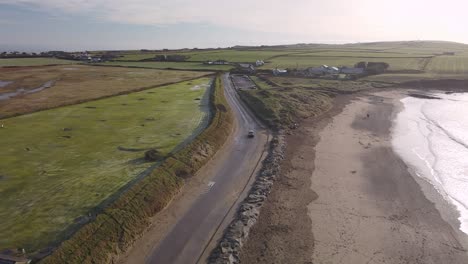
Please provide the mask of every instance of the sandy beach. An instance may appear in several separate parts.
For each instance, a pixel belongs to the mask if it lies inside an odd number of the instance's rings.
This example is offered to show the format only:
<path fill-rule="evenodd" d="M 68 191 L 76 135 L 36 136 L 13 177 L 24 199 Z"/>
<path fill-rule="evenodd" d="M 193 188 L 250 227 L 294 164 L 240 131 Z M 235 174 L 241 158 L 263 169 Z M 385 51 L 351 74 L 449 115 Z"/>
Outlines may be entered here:
<path fill-rule="evenodd" d="M 306 121 L 301 128 L 288 138 L 288 154 L 281 179 L 275 185 L 268 202 L 262 210 L 259 220 L 242 252 L 242 263 L 437 263 L 468 263 L 468 255 L 465 249 L 466 236 L 458 230 L 446 213 L 443 219 L 438 209 L 444 210 L 443 206 L 430 198 L 430 187 L 423 193 L 421 186 L 409 172 L 406 165 L 392 150 L 390 136 L 393 118 L 400 108 L 399 99 L 406 95 L 402 92 L 387 91 L 337 98 L 334 109 L 319 119 Z"/>

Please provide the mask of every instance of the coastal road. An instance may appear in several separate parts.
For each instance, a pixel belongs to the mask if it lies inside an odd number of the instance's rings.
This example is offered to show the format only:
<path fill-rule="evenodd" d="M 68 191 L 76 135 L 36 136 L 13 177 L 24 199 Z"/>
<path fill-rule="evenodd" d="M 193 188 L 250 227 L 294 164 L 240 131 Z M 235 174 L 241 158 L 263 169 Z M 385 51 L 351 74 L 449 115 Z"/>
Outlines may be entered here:
<path fill-rule="evenodd" d="M 176 264 L 205 263 L 207 257 L 216 244 L 217 240 L 231 220 L 238 204 L 246 193 L 254 179 L 255 173 L 259 168 L 266 154 L 269 140 L 269 133 L 255 118 L 242 102 L 233 86 L 228 74 L 224 74 L 223 79 L 225 94 L 235 116 L 235 127 L 228 143 L 216 154 L 216 158 L 212 160 L 203 168 L 199 171 L 195 177 L 204 177 L 199 186 L 192 187 L 197 190 L 195 194 L 182 197 L 178 202 L 187 204 L 173 215 L 176 220 L 172 225 L 168 225 L 167 233 L 148 253 L 143 262 L 147 263 Z M 255 138 L 248 138 L 247 133 L 251 128 L 257 132 Z M 129 258 L 126 262 L 130 263 L 133 259 Z"/>

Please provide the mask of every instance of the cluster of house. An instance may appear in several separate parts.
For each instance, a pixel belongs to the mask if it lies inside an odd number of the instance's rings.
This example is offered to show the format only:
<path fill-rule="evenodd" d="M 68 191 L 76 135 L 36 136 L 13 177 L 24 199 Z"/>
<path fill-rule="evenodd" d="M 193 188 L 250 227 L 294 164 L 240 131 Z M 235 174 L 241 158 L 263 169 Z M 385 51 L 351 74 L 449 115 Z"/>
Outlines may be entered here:
<path fill-rule="evenodd" d="M 102 61 L 101 57 L 96 56 L 92 56 L 92 55 L 86 52 L 81 53 L 81 52 L 77 53 L 73 53 L 69 55 L 73 58 L 71 59 L 78 60 L 88 62 L 97 63 Z"/>
<path fill-rule="evenodd" d="M 337 67 L 325 65 L 323 65 L 319 67 L 313 67 L 305 69 L 303 73 L 307 76 L 319 76 L 328 75 L 343 74 L 356 75 L 360 75 L 364 74 L 365 70 L 364 68 L 348 67 Z"/>
<path fill-rule="evenodd" d="M 13 52 L 8 51 L 4 51 L 0 53 L 0 57 L 3 58 L 15 58 L 30 57 L 34 57 L 42 55 L 40 54 L 42 53 L 29 52 L 25 52 L 11 51 Z"/>
<path fill-rule="evenodd" d="M 248 71 L 252 70 L 255 71 L 255 67 L 259 67 L 264 65 L 266 63 L 262 60 L 258 60 L 254 63 L 238 63 L 237 66 L 242 69 L 248 70 Z M 211 65 L 229 65 L 233 63 L 231 63 L 225 60 L 217 60 L 213 61 L 209 60 L 209 61 L 204 62 L 204 64 Z"/>
<path fill-rule="evenodd" d="M 108 61 L 112 60 L 118 57 L 117 53 L 112 52 L 108 52 L 97 54 L 91 54 L 87 52 L 78 52 L 70 53 L 66 56 L 61 57 L 64 58 L 75 60 L 79 60 L 85 62 L 96 63 Z"/>
<path fill-rule="evenodd" d="M 241 63 L 237 64 L 237 70 L 241 72 L 248 73 L 254 73 L 257 67 L 263 66 L 266 63 L 262 60 L 257 60 L 256 62 L 252 64 L 250 63 Z"/>
<path fill-rule="evenodd" d="M 384 62 L 359 62 L 353 67 L 337 67 L 325 65 L 318 67 L 312 67 L 304 69 L 300 69 L 292 70 L 290 74 L 287 70 L 277 68 L 272 70 L 273 75 L 282 75 L 291 74 L 296 76 L 309 77 L 316 77 L 346 79 L 352 79 L 360 76 L 372 74 L 379 74 L 385 72 L 389 68 L 389 64 Z"/>
<path fill-rule="evenodd" d="M 217 60 L 213 61 L 209 60 L 210 61 L 205 61 L 204 64 L 209 65 L 229 65 L 230 63 L 228 61 L 224 60 Z"/>

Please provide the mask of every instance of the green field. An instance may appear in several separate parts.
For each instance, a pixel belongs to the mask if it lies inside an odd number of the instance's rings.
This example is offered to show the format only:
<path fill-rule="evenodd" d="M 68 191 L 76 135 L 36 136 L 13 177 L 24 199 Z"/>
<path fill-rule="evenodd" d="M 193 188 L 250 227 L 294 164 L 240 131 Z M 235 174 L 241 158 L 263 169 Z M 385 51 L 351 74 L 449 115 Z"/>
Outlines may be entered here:
<path fill-rule="evenodd" d="M 102 65 L 112 66 L 135 67 L 143 68 L 162 69 L 168 69 L 189 70 L 193 70 L 216 71 L 228 71 L 234 67 L 231 65 L 206 65 L 202 63 L 198 62 L 131 62 L 119 61 L 117 62 L 110 62 L 99 64 Z"/>
<path fill-rule="evenodd" d="M 187 61 L 196 62 L 201 62 L 211 60 L 225 60 L 229 62 L 254 62 L 257 60 L 265 60 L 273 56 L 286 55 L 292 53 L 287 51 L 253 51 L 223 50 L 215 50 L 211 51 L 199 51 L 181 52 L 177 52 L 169 51 L 171 52 L 145 53 L 139 53 L 125 54 L 121 57 L 115 60 L 127 61 L 134 60 L 139 60 L 151 58 L 159 54 L 171 55 L 172 54 L 184 55 L 189 57 Z"/>
<path fill-rule="evenodd" d="M 217 59 L 225 60 L 231 62 L 254 62 L 257 60 L 266 60 L 271 57 L 276 56 L 285 55 L 289 52 L 267 51 L 248 51 L 226 50 L 221 51 L 215 51 L 207 53 L 203 53 L 191 55 L 189 59 L 191 61 L 196 61 L 219 60 Z"/>
<path fill-rule="evenodd" d="M 468 73 L 468 56 L 439 56 L 432 59 L 428 65 L 426 69 L 429 72 L 444 74 L 464 74 Z"/>
<path fill-rule="evenodd" d="M 430 54 L 411 54 L 407 53 L 385 52 L 380 52 L 376 51 L 372 52 L 366 51 L 356 51 L 337 50 L 333 51 L 325 51 L 302 53 L 298 56 L 310 56 L 333 57 L 354 57 L 361 58 L 365 57 L 380 58 L 400 58 L 421 57 L 430 57 L 434 55 Z"/>
<path fill-rule="evenodd" d="M 0 89 L 0 97 L 5 93 L 17 91 L 19 89 L 30 90 L 39 87 L 45 83 L 52 82 L 52 86 L 39 92 L 16 96 L 7 100 L 0 100 L 0 118 L 4 118 L 26 113 L 31 113 L 40 110 L 49 109 L 61 106 L 74 104 L 105 97 L 144 89 L 167 84 L 198 78 L 208 74 L 204 72 L 182 71 L 173 71 L 150 69 L 137 69 L 118 67 L 102 67 L 83 65 L 77 65 L 69 66 L 62 65 L 60 66 L 49 66 L 29 68 L 0 68 L 0 80 L 12 82 Z"/>
<path fill-rule="evenodd" d="M 383 58 L 361 57 L 330 57 L 308 56 L 281 56 L 273 59 L 262 67 L 266 69 L 283 68 L 298 68 L 317 67 L 322 65 L 337 66 L 346 66 L 351 67 L 360 61 L 375 62 L 387 62 L 390 66 L 389 70 L 422 70 L 423 67 L 428 58 Z"/>
<path fill-rule="evenodd" d="M 150 148 L 156 148 L 163 154 L 167 154 L 179 145 L 200 132 L 207 122 L 209 113 L 208 95 L 207 91 L 211 78 L 199 79 L 81 104 L 73 105 L 2 120 L 4 128 L 0 128 L 0 144 L 2 148 L 0 155 L 0 217 L 2 221 L 0 228 L 0 248 L 10 248 L 23 247 L 29 251 L 41 248 L 56 240 L 63 238 L 64 232 L 67 228 L 87 221 L 87 214 L 130 182 L 146 169 L 156 163 L 143 161 L 144 151 Z"/>
<path fill-rule="evenodd" d="M 74 64 L 79 63 L 78 61 L 66 60 L 51 58 L 14 58 L 10 59 L 0 59 L 0 67 L 11 66 L 35 66 L 48 65 L 69 64 Z"/>

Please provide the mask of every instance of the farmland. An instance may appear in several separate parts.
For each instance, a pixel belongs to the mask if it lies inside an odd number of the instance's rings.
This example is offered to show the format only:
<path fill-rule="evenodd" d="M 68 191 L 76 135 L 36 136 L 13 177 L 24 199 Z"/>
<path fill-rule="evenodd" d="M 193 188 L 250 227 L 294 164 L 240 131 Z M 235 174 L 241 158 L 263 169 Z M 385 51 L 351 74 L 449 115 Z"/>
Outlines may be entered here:
<path fill-rule="evenodd" d="M 4 127 L 0 129 L 0 142 L 2 149 L 0 156 L 0 196 L 0 216 L 2 220 L 0 227 L 0 248 L 25 247 L 28 251 L 35 250 L 63 237 L 65 230 L 88 220 L 87 214 L 94 208 L 112 197 L 154 163 L 143 160 L 145 149 L 156 148 L 162 155 L 166 155 L 183 142 L 200 132 L 207 123 L 209 113 L 207 89 L 212 78 L 202 78 L 185 82 L 75 105 L 0 120 Z"/>
<path fill-rule="evenodd" d="M 34 111 L 53 108 L 96 99 L 123 93 L 126 93 L 156 86 L 200 77 L 208 73 L 181 71 L 169 71 L 146 69 L 132 69 L 116 67 L 102 67 L 78 65 L 72 66 L 56 66 L 25 68 L 0 68 L 0 80 L 12 82 L 7 85 L 0 88 L 0 118 L 15 115 L 34 112 Z M 2 95 L 23 89 L 26 91 L 30 91 L 45 84 L 45 83 L 50 82 L 51 87 L 35 93 L 23 94 L 11 98 L 6 100 L 1 100 Z"/>
<path fill-rule="evenodd" d="M 234 67 L 231 65 L 206 65 L 200 62 L 137 62 L 117 61 L 112 62 L 103 63 L 100 65 L 111 66 L 134 67 L 137 68 L 160 69 L 166 69 L 187 70 L 192 70 L 215 71 L 228 71 Z"/>
<path fill-rule="evenodd" d="M 354 51 L 338 50 L 334 51 L 326 50 L 324 51 L 317 51 L 298 54 L 291 54 L 298 56 L 308 56 L 331 57 L 354 57 L 361 58 L 365 57 L 378 58 L 409 58 L 414 57 L 418 58 L 423 57 L 430 57 L 434 55 L 430 54 L 415 54 L 407 53 L 387 52 L 373 51 L 375 52 L 363 51 Z"/>
<path fill-rule="evenodd" d="M 3 59 L 4 58 L 0 59 L 0 67 L 21 66 L 37 66 L 52 65 L 71 64 L 75 64 L 80 62 L 70 60 L 66 60 L 51 58 L 23 58 Z"/>
<path fill-rule="evenodd" d="M 429 72 L 443 74 L 464 74 L 468 73 L 468 56 L 437 56 L 431 60 L 426 69 Z"/>
<path fill-rule="evenodd" d="M 225 60 L 231 62 L 254 62 L 257 60 L 265 60 L 269 58 L 274 56 L 285 55 L 292 52 L 278 51 L 269 51 L 229 50 L 215 50 L 211 51 L 202 51 L 178 52 L 170 51 L 166 52 L 150 53 L 144 53 L 126 54 L 116 60 L 131 61 L 146 59 L 151 58 L 159 54 L 169 55 L 173 55 L 175 54 L 189 56 L 187 61 L 196 62 L 201 62 L 211 60 Z"/>
<path fill-rule="evenodd" d="M 429 58 L 396 58 L 388 57 L 384 58 L 366 57 L 332 57 L 310 56 L 285 56 L 277 57 L 271 60 L 261 68 L 272 69 L 277 68 L 298 68 L 317 67 L 323 64 L 337 66 L 346 66 L 351 67 L 360 61 L 377 62 L 386 62 L 390 64 L 389 70 L 421 70 Z"/>

